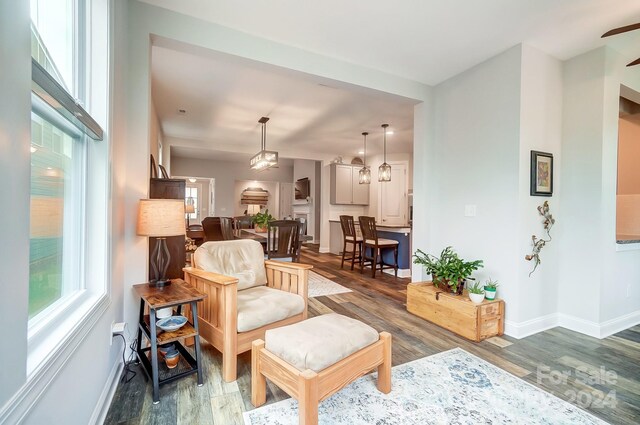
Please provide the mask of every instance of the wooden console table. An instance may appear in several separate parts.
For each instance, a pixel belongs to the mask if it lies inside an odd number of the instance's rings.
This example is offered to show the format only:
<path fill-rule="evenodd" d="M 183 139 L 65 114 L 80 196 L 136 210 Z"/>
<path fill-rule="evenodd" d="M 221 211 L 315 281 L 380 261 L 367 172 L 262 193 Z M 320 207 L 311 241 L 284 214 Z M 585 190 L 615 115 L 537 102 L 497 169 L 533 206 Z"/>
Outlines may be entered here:
<path fill-rule="evenodd" d="M 153 403 L 157 404 L 159 400 L 159 385 L 196 373 L 199 387 L 203 384 L 197 309 L 197 302 L 202 300 L 208 296 L 201 292 L 181 279 L 172 279 L 171 284 L 160 288 L 153 287 L 146 283 L 132 286 L 140 297 L 139 327 L 137 337 L 137 355 L 145 371 L 153 383 Z M 182 304 L 190 304 L 193 319 L 193 323 L 188 322 L 178 330 L 171 332 L 166 332 L 156 329 L 156 311 L 162 308 L 178 306 L 178 314 L 181 313 Z M 158 345 L 166 344 L 174 341 L 176 348 L 180 353 L 186 364 L 181 360 L 178 366 L 174 369 L 169 369 L 165 366 L 159 364 L 158 353 Z M 195 359 L 178 340 L 195 336 Z M 150 346 L 142 349 L 142 339 L 143 335 L 149 340 Z M 149 305 L 149 314 L 145 316 L 145 304 Z"/>
<path fill-rule="evenodd" d="M 485 300 L 479 304 L 475 304 L 469 299 L 466 289 L 461 296 L 444 292 L 433 286 L 433 282 L 418 282 L 409 284 L 407 288 L 407 310 L 411 313 L 464 337 L 477 342 L 490 337 L 504 334 L 504 314 L 505 306 L 504 301 L 499 299 L 491 300 Z"/>

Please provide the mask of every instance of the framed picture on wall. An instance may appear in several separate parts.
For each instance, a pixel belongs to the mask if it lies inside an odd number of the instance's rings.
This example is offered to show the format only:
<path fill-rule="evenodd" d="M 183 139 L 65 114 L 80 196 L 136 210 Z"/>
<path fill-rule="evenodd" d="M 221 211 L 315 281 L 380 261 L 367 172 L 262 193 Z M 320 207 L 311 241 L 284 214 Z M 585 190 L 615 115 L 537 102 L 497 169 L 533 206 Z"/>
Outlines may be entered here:
<path fill-rule="evenodd" d="M 531 151 L 530 189 L 530 196 L 552 196 L 553 190 L 553 155 L 549 153 L 537 151 Z"/>

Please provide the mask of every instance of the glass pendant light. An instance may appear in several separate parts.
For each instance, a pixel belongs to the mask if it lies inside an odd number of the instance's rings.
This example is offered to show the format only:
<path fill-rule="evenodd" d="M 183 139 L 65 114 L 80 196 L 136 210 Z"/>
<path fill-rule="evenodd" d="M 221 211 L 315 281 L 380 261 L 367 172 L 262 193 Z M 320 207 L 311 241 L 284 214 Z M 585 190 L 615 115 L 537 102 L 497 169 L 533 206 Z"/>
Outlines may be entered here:
<path fill-rule="evenodd" d="M 359 170 L 359 184 L 370 184 L 371 182 L 371 172 L 369 168 L 366 164 L 366 138 L 368 134 L 368 132 L 363 132 L 362 134 L 364 137 L 364 148 L 363 152 L 364 152 L 363 166 L 364 167 Z"/>
<path fill-rule="evenodd" d="M 384 132 L 383 151 L 383 158 L 384 162 L 379 166 L 378 173 L 378 182 L 387 182 L 391 181 L 391 167 L 386 161 L 386 137 L 388 124 L 381 124 Z"/>
<path fill-rule="evenodd" d="M 259 152 L 250 159 L 250 167 L 251 169 L 260 171 L 274 166 L 278 164 L 278 152 L 274 151 L 270 151 L 266 150 L 266 124 L 269 119 L 268 117 L 262 117 L 258 122 L 262 125 L 261 146 L 261 151 Z"/>

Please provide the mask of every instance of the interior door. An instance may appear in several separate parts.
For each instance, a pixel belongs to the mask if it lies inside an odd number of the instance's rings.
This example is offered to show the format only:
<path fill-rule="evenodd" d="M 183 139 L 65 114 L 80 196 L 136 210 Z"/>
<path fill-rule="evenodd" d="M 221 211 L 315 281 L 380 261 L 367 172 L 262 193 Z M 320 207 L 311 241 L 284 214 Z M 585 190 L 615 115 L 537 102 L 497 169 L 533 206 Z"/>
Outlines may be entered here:
<path fill-rule="evenodd" d="M 408 223 L 407 212 L 408 208 L 407 189 L 407 163 L 398 163 L 396 164 L 391 164 L 392 169 L 391 174 L 391 182 L 379 182 L 380 190 L 380 218 L 381 224 L 396 225 L 404 225 Z"/>

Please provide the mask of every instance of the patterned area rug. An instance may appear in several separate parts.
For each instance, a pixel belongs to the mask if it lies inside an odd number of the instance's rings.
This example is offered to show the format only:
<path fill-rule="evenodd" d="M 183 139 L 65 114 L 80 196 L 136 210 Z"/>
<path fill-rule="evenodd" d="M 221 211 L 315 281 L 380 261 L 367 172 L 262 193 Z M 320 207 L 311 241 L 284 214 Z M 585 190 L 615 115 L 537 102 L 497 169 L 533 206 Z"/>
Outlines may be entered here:
<path fill-rule="evenodd" d="M 308 287 L 308 297 L 313 297 L 324 296 L 343 293 L 352 292 L 351 290 L 312 271 L 309 272 Z"/>
<path fill-rule="evenodd" d="M 359 379 L 321 403 L 319 407 L 319 423 L 353 425 L 464 424 L 474 425 L 483 424 L 606 424 L 594 416 L 508 373 L 461 349 L 457 348 L 392 368 L 392 392 L 387 395 L 378 392 L 375 386 L 375 374 L 370 374 Z M 245 425 L 294 425 L 298 423 L 298 409 L 296 400 L 288 399 L 244 413 Z"/>

